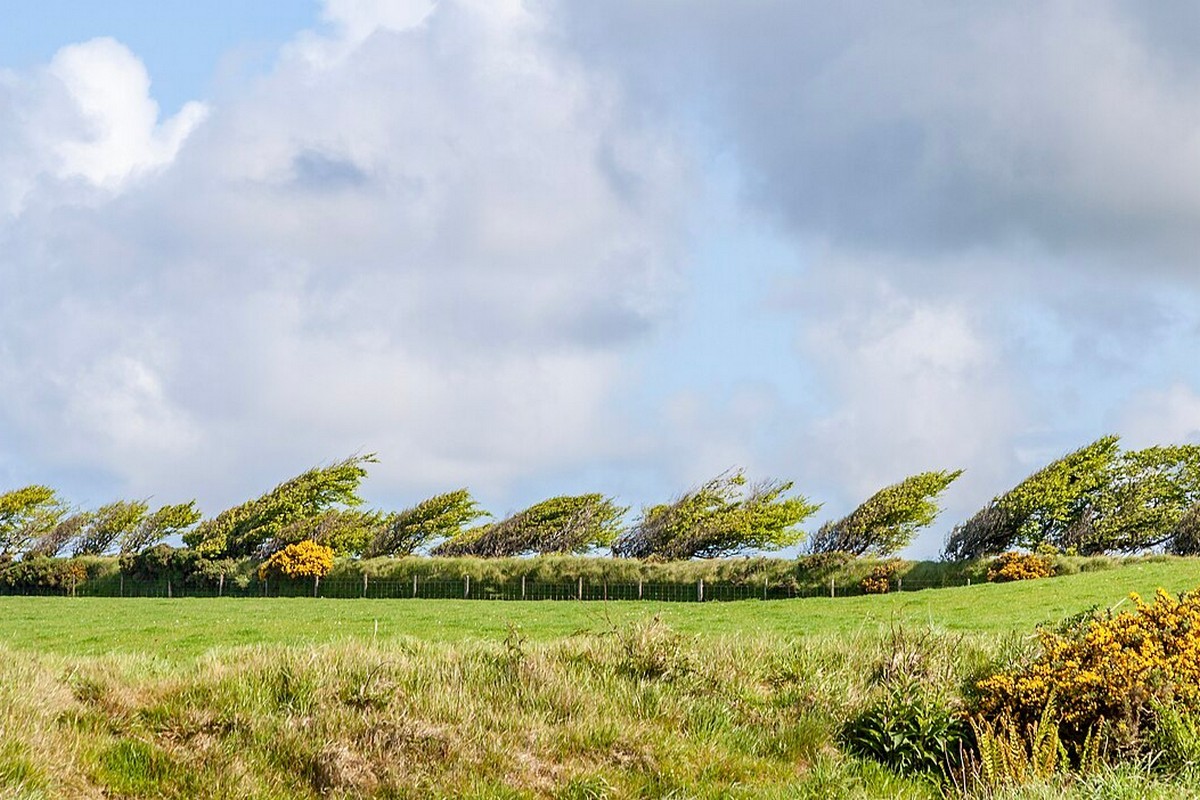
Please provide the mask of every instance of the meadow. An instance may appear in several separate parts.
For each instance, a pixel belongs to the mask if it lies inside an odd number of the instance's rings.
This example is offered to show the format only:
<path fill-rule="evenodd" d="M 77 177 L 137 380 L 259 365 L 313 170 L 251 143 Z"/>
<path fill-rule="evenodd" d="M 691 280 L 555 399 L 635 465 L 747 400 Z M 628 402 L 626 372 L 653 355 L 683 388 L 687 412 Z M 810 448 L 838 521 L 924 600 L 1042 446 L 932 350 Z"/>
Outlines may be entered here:
<path fill-rule="evenodd" d="M 1098 606 L 1122 608 L 1129 593 L 1200 586 L 1200 562 L 1168 558 L 1044 580 L 853 597 L 711 603 L 320 599 L 303 598 L 137 599 L 69 597 L 2 597 L 0 606 L 0 798 L 244 796 L 270 798 L 363 797 L 679 798 L 756 797 L 939 797 L 960 792 L 931 774 L 902 773 L 848 752 L 841 737 L 843 725 L 890 688 L 912 684 L 947 696 L 1030 642 L 1033 628 Z M 985 793 L 996 797 L 1199 797 L 1200 775 L 1191 764 L 1169 768 L 1131 761 L 1080 775 L 1038 779 Z"/>

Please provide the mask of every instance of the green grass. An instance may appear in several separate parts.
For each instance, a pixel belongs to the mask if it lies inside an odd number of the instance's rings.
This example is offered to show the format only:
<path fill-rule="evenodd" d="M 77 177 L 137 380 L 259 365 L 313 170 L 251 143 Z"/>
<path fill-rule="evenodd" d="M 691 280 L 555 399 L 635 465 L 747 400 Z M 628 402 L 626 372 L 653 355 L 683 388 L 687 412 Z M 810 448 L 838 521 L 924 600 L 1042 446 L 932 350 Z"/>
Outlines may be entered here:
<path fill-rule="evenodd" d="M 1140 561 L 1115 569 L 1029 582 L 981 585 L 876 596 L 714 603 L 416 600 L 318 600 L 303 598 L 156 599 L 0 597 L 0 640 L 12 648 L 67 654 L 144 653 L 174 659 L 195 657 L 214 647 L 279 644 L 294 645 L 414 638 L 430 641 L 502 640 L 513 624 L 528 638 L 545 641 L 658 616 L 679 632 L 709 636 L 755 633 L 794 637 L 877 630 L 897 624 L 931 626 L 949 631 L 989 634 L 1028 630 L 1039 623 L 1057 620 L 1094 606 L 1108 607 L 1122 602 L 1132 590 L 1149 596 L 1160 586 L 1177 592 L 1200 584 L 1200 560 Z"/>
<path fill-rule="evenodd" d="M 895 774 L 880 764 L 847 755 L 839 743 L 838 729 L 899 680 L 941 697 L 958 697 L 964 683 L 1035 626 L 1093 607 L 1121 604 L 1128 593 L 1200 586 L 1200 561 L 1142 561 L 1118 568 L 1039 581 L 861 597 L 694 604 L 425 600 L 0 598 L 0 800 L 64 797 L 183 798 L 201 796 L 276 798 L 707 798 L 944 797 L 944 787 L 929 777 Z M 1165 773 L 1128 763 L 1092 775 L 1001 791 L 1004 798 L 1196 798 L 1197 772 Z"/>

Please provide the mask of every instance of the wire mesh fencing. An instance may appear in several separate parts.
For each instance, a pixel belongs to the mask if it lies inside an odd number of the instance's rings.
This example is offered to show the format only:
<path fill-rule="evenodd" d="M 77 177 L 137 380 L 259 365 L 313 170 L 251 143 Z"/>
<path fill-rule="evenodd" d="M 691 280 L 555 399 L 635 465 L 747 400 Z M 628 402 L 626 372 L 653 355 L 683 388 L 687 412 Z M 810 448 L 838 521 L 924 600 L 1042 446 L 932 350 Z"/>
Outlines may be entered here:
<path fill-rule="evenodd" d="M 414 576 L 401 579 L 360 576 L 355 578 L 236 580 L 205 581 L 160 579 L 144 580 L 120 575 L 56 586 L 7 586 L 0 582 L 0 595 L 155 598 L 219 597 L 308 597 L 336 599 L 445 599 L 530 601 L 620 601 L 703 602 L 753 600 L 777 600 L 808 597 L 843 597 L 867 594 L 856 580 L 831 578 L 826 582 L 805 584 L 747 580 L 740 582 L 611 582 L 576 578 L 553 581 L 540 581 L 524 578 L 502 581 L 473 580 L 469 575 L 458 578 Z M 888 587 L 890 592 L 909 591 L 970 585 L 970 578 L 949 578 L 936 581 L 896 581 Z"/>

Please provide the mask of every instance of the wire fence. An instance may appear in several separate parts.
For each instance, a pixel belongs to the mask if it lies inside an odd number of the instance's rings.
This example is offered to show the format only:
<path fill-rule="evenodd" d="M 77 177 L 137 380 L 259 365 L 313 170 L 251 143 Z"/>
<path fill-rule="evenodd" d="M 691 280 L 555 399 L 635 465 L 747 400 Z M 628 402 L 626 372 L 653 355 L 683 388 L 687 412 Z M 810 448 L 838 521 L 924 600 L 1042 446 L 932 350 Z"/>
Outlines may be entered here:
<path fill-rule="evenodd" d="M 0 595 L 38 596 L 183 598 L 188 597 L 290 597 L 394 599 L 418 599 L 614 601 L 701 602 L 751 600 L 776 600 L 807 597 L 846 597 L 866 594 L 856 580 L 831 578 L 827 583 L 802 585 L 747 581 L 738 583 L 697 581 L 685 583 L 595 581 L 582 578 L 549 582 L 522 579 L 503 582 L 440 578 L 379 579 L 363 576 L 354 579 L 225 581 L 199 584 L 185 580 L 139 580 L 123 576 L 109 577 L 99 580 L 85 580 L 75 584 L 55 586 L 6 586 L 0 582 Z M 895 581 L 888 591 L 912 591 L 970 585 L 970 578 L 949 578 L 933 582 Z"/>

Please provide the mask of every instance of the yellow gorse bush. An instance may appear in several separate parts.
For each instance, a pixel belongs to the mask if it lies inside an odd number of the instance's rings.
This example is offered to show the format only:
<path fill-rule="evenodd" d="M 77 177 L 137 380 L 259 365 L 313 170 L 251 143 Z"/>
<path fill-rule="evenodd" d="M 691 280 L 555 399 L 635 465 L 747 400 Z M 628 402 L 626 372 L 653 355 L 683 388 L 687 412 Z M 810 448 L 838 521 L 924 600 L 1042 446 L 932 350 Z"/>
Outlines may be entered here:
<path fill-rule="evenodd" d="M 281 574 L 290 578 L 319 578 L 329 573 L 333 566 L 334 556 L 332 548 L 307 540 L 288 545 L 275 553 L 258 567 L 259 578 Z"/>
<path fill-rule="evenodd" d="M 1053 702 L 1059 711 L 1064 739 L 1079 746 L 1089 734 L 1103 728 L 1120 743 L 1136 744 L 1148 723 L 1152 727 L 1156 710 L 1164 707 L 1187 712 L 1200 711 L 1200 589 L 1184 593 L 1177 599 L 1161 588 L 1150 604 L 1131 594 L 1135 609 L 1116 614 L 1093 615 L 1066 629 L 1039 631 L 1041 654 L 1019 668 L 995 674 L 978 682 L 980 715 L 989 719 L 1009 719 L 1022 725 L 1035 723 L 1046 706 Z"/>
<path fill-rule="evenodd" d="M 861 580 L 859 585 L 863 592 L 869 594 L 881 594 L 890 592 L 898 576 L 900 563 L 893 560 L 875 566 L 868 575 Z"/>
<path fill-rule="evenodd" d="M 989 567 L 987 575 L 988 580 L 994 582 L 1002 582 L 1050 577 L 1054 575 L 1054 568 L 1052 560 L 1048 557 L 1037 553 L 1022 553 L 1011 551 L 1002 554 L 995 559 Z"/>

